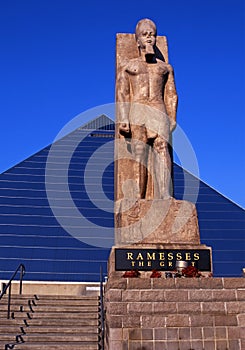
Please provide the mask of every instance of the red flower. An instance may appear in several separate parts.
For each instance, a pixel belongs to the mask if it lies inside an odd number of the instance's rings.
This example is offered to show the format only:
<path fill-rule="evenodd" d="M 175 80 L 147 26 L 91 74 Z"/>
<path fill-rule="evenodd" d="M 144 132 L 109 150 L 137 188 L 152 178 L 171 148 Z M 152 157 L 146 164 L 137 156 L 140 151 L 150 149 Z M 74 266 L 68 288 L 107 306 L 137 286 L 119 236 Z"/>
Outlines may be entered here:
<path fill-rule="evenodd" d="M 161 278 L 161 273 L 159 271 L 155 270 L 153 270 L 151 275 L 150 278 Z"/>
<path fill-rule="evenodd" d="M 140 276 L 140 272 L 137 270 L 132 270 L 130 271 L 126 271 L 123 275 L 122 277 L 127 278 L 135 278 Z"/>
<path fill-rule="evenodd" d="M 192 266 L 189 266 L 185 268 L 182 271 L 182 275 L 186 277 L 200 277 L 201 275 L 196 267 Z"/>

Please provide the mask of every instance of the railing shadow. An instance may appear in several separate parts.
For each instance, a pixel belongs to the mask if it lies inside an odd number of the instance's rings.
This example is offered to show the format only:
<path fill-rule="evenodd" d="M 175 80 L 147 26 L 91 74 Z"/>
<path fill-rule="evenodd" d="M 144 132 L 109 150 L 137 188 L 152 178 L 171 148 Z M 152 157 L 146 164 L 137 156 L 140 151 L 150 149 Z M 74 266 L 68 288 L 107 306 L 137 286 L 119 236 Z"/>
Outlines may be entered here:
<path fill-rule="evenodd" d="M 104 300 L 104 291 L 103 274 L 103 270 L 101 265 L 100 268 L 100 286 L 99 305 L 99 322 L 98 327 L 99 333 L 99 337 L 98 341 L 99 347 L 100 350 L 104 350 L 104 343 L 105 325 L 105 319 Z"/>

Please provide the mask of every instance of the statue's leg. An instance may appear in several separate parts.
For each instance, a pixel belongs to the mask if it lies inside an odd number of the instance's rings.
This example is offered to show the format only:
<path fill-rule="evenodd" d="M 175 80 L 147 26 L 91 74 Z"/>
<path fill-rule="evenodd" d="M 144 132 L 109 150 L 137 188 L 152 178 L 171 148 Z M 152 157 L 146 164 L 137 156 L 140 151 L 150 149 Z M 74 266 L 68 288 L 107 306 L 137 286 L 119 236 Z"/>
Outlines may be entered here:
<path fill-rule="evenodd" d="M 147 185 L 147 164 L 148 150 L 148 146 L 146 145 L 147 139 L 145 126 L 131 126 L 131 135 L 132 133 L 131 147 L 135 162 L 134 163 L 134 170 L 133 168 L 134 179 L 138 187 L 139 191 L 138 197 L 142 199 L 145 198 L 146 189 Z"/>
<path fill-rule="evenodd" d="M 172 197 L 172 192 L 171 169 L 171 160 L 168 148 L 168 143 L 162 138 L 158 136 L 154 141 L 153 145 L 154 161 L 154 198 L 162 199 L 166 199 Z"/>

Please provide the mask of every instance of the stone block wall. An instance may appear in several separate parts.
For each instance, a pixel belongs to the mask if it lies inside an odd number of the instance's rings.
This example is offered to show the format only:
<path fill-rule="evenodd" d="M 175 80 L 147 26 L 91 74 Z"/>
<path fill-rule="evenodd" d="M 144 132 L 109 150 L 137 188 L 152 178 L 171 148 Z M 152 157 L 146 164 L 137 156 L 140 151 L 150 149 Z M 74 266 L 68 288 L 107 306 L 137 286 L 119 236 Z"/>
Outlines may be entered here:
<path fill-rule="evenodd" d="M 245 278 L 181 278 L 173 279 L 127 278 L 109 278 L 106 288 L 105 295 L 106 319 L 106 349 L 111 350 L 240 350 L 245 350 Z"/>

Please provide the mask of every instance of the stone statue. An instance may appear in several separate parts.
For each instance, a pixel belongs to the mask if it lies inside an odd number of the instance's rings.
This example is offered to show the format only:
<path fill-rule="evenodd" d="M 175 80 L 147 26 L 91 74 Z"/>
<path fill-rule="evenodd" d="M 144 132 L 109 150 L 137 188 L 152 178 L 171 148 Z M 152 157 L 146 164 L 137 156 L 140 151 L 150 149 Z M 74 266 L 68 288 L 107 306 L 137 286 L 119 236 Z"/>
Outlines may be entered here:
<path fill-rule="evenodd" d="M 155 24 L 150 19 L 143 19 L 137 23 L 135 34 L 117 34 L 116 77 L 116 99 L 117 105 L 116 122 L 115 164 L 115 245 L 135 244 L 182 243 L 200 243 L 196 208 L 192 203 L 173 199 L 171 175 L 172 171 L 171 136 L 176 124 L 177 98 L 173 69 L 168 61 L 167 39 L 163 36 L 158 36 Z"/>
<path fill-rule="evenodd" d="M 150 176 L 153 176 L 153 187 L 150 195 L 147 199 L 169 199 L 172 195 L 171 169 L 172 165 L 169 149 L 169 143 L 171 138 L 171 134 L 174 129 L 176 124 L 177 96 L 175 86 L 173 69 L 157 51 L 156 40 L 157 32 L 155 24 L 150 19 L 144 19 L 139 21 L 136 27 L 135 37 L 138 48 L 138 57 L 129 60 L 122 66 L 118 72 L 117 81 L 117 103 L 118 107 L 117 114 L 118 130 L 119 138 L 124 138 L 134 161 L 132 175 L 137 187 L 134 193 L 135 199 L 145 199 Z"/>

